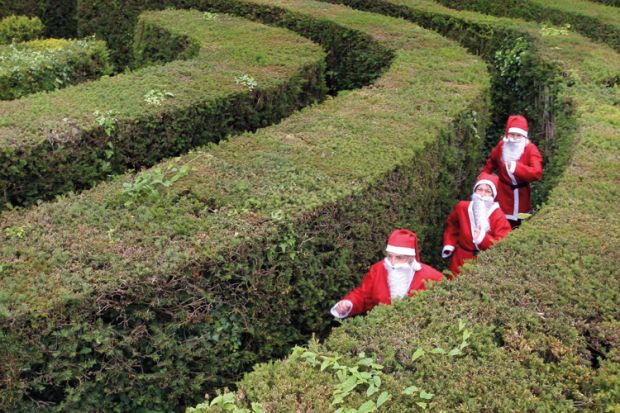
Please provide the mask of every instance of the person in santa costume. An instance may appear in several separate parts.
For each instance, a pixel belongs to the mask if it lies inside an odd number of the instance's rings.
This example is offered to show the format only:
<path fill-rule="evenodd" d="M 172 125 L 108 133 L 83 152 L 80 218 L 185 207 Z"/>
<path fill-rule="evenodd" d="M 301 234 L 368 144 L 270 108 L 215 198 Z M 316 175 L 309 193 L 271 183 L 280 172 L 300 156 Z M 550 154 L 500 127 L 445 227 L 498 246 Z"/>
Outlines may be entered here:
<path fill-rule="evenodd" d="M 530 183 L 541 179 L 543 171 L 542 166 L 543 159 L 536 145 L 528 139 L 528 124 L 526 118 L 520 115 L 510 115 L 507 121 L 505 136 L 492 151 L 482 172 L 498 174 L 499 178 L 498 194 L 497 198 L 500 206 L 513 228 L 520 225 L 519 213 L 531 213 L 531 192 Z"/>
<path fill-rule="evenodd" d="M 444 234 L 442 256 L 444 258 L 452 257 L 449 268 L 454 276 L 459 274 L 461 265 L 468 259 L 474 259 L 479 251 L 488 249 L 496 242 L 506 237 L 511 230 L 511 227 L 499 205 L 495 200 L 499 180 L 497 176 L 482 172 L 477 179 L 474 187 L 471 201 L 459 201 L 448 217 Z"/>
<path fill-rule="evenodd" d="M 443 276 L 440 272 L 429 266 L 420 262 L 416 235 L 408 229 L 396 229 L 391 234 L 387 243 L 385 259 L 377 262 L 371 266 L 369 271 L 363 279 L 360 286 L 353 289 L 350 293 L 331 308 L 331 314 L 338 318 L 343 318 L 367 311 L 379 304 L 391 304 L 392 300 L 402 298 L 413 295 L 413 290 L 426 290 L 425 281 L 440 281 Z"/>

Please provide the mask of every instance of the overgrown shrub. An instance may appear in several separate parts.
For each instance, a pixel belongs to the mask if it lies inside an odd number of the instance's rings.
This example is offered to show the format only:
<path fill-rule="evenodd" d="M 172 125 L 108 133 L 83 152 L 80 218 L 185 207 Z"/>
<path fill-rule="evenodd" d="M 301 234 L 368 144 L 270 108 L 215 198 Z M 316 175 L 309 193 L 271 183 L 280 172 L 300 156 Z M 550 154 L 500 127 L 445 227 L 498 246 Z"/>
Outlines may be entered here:
<path fill-rule="evenodd" d="M 37 16 L 46 26 L 42 36 L 46 37 L 77 38 L 77 26 L 75 14 L 77 0 L 2 0 L 0 3 L 0 17 L 5 17 L 11 15 Z"/>
<path fill-rule="evenodd" d="M 112 68 L 109 62 L 108 51 L 104 42 L 92 39 L 82 40 L 46 39 L 14 44 L 7 46 L 0 46 L 0 100 L 10 100 L 20 98 L 29 94 L 41 91 L 49 91 L 90 80 L 96 79 L 101 76 L 111 74 Z"/>
<path fill-rule="evenodd" d="M 5 44 L 10 44 L 16 42 L 22 42 L 36 39 L 40 37 L 44 28 L 43 24 L 39 18 L 35 17 L 30 18 L 25 16 L 9 16 L 0 20 L 0 45 Z"/>

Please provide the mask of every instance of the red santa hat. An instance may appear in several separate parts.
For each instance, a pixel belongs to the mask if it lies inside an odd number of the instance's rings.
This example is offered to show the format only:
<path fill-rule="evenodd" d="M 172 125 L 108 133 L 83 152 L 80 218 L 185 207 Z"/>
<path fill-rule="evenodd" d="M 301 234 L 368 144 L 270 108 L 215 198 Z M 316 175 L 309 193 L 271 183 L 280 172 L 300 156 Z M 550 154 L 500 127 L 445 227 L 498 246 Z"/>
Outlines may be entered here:
<path fill-rule="evenodd" d="M 413 232 L 407 229 L 396 229 L 391 234 L 387 243 L 386 251 L 401 255 L 411 256 L 415 256 L 417 262 L 419 260 L 419 252 L 417 246 L 417 237 Z"/>
<path fill-rule="evenodd" d="M 493 198 L 495 199 L 497 195 L 497 188 L 499 185 L 499 181 L 498 176 L 482 172 L 478 177 L 473 189 L 475 193 L 477 187 L 481 184 L 485 184 L 489 185 L 491 189 L 493 194 Z"/>
<path fill-rule="evenodd" d="M 527 120 L 524 116 L 520 115 L 510 115 L 507 121 L 506 126 L 506 130 L 505 135 L 506 137 L 509 133 L 513 133 L 521 135 L 527 138 L 528 136 L 528 124 Z"/>

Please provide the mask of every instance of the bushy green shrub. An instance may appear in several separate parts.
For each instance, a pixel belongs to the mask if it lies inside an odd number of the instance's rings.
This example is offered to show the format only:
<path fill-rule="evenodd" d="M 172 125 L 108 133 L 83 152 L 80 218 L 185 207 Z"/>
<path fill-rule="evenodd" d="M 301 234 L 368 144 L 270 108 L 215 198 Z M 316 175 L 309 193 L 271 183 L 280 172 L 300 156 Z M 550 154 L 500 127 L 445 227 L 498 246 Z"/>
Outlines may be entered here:
<path fill-rule="evenodd" d="M 43 34 L 44 37 L 77 38 L 76 8 L 77 0 L 3 0 L 0 4 L 0 17 L 4 17 L 12 15 L 37 16 L 44 24 L 45 28 Z"/>
<path fill-rule="evenodd" d="M 111 74 L 112 68 L 109 62 L 108 51 L 104 42 L 91 39 L 80 40 L 46 39 L 32 41 L 4 46 L 0 46 L 0 100 L 10 100 L 20 98 L 26 95 L 42 91 L 49 91 L 90 80 L 96 79 L 101 76 Z"/>
<path fill-rule="evenodd" d="M 42 21 L 37 17 L 30 18 L 25 16 L 9 16 L 0 20 L 0 45 L 5 44 L 10 44 L 16 42 L 22 42 L 36 39 L 40 37 L 44 29 Z"/>

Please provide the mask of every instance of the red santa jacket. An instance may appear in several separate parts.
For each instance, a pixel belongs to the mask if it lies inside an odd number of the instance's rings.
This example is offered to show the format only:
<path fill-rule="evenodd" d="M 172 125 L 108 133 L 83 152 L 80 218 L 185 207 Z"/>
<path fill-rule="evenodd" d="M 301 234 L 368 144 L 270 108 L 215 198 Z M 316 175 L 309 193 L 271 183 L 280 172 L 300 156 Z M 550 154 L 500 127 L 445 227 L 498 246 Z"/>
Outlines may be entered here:
<path fill-rule="evenodd" d="M 496 202 L 489 212 L 489 229 L 484 236 L 480 243 L 474 244 L 473 233 L 474 221 L 473 210 L 471 201 L 460 201 L 449 215 L 444 232 L 443 241 L 444 247 L 454 247 L 449 268 L 452 273 L 456 275 L 460 272 L 459 268 L 463 263 L 465 259 L 474 259 L 477 251 L 489 249 L 496 242 L 506 237 L 511 230 L 511 227 L 504 214 Z"/>
<path fill-rule="evenodd" d="M 524 151 L 520 158 L 516 163 L 515 171 L 511 173 L 509 163 L 504 162 L 502 158 L 502 148 L 504 143 L 502 139 L 492 151 L 482 172 L 491 173 L 497 173 L 500 182 L 498 190 L 497 201 L 508 219 L 514 220 L 518 219 L 517 215 L 521 212 L 528 212 L 531 210 L 530 183 L 541 179 L 542 175 L 542 156 L 535 144 L 530 142 L 526 144 Z"/>
<path fill-rule="evenodd" d="M 391 299 L 388 281 L 388 273 L 383 260 L 373 264 L 363 279 L 360 286 L 352 290 L 344 299 L 352 302 L 353 306 L 349 315 L 355 315 L 369 310 L 380 303 L 387 304 L 391 304 Z M 410 286 L 408 295 L 413 296 L 412 290 L 426 290 L 424 283 L 428 280 L 439 281 L 443 278 L 443 274 L 426 264 L 420 263 L 421 269 L 414 273 Z"/>

